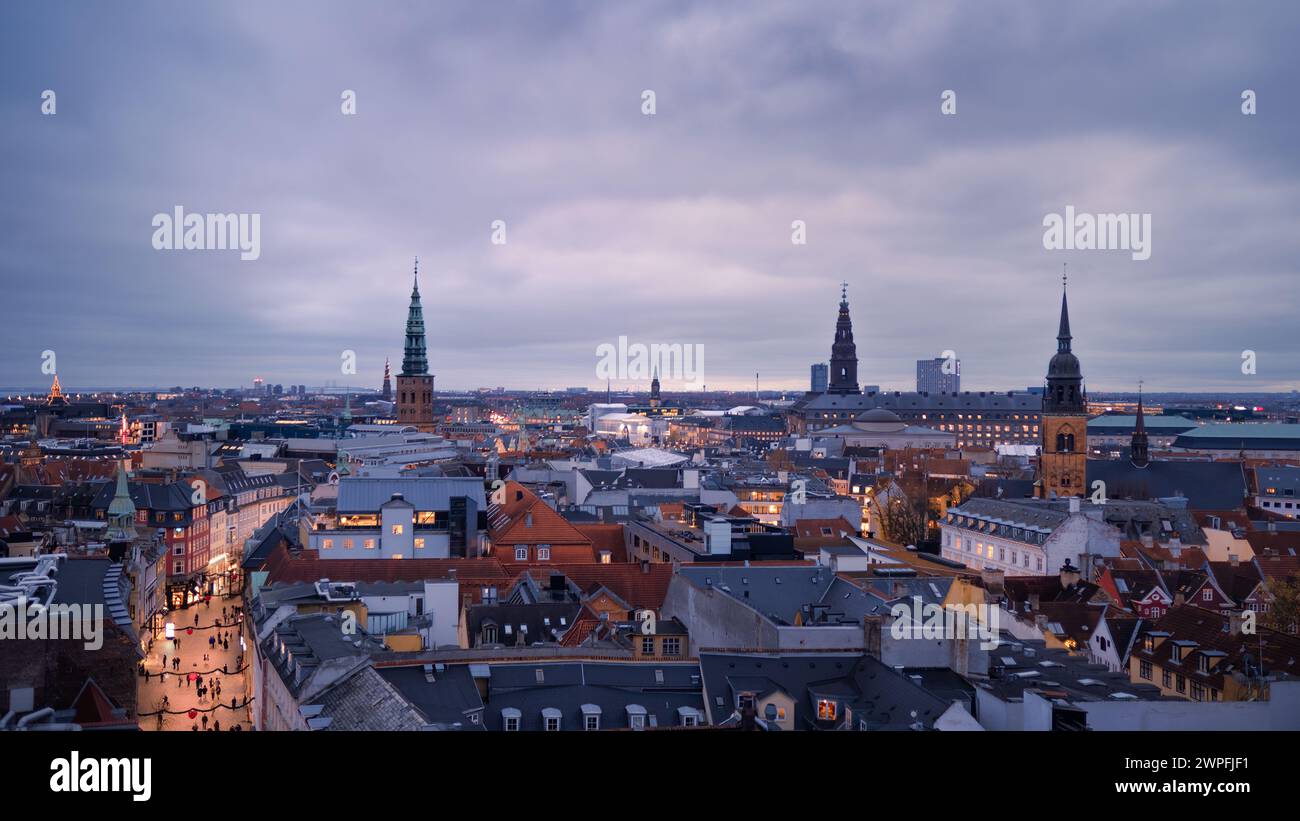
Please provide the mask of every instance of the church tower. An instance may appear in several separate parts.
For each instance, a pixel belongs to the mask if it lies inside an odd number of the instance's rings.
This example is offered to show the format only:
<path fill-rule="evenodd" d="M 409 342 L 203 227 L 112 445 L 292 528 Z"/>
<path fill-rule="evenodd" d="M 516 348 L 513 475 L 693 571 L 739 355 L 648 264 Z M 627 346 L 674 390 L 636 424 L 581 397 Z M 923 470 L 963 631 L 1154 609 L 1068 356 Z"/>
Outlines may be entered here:
<path fill-rule="evenodd" d="M 1139 394 L 1135 428 L 1131 438 L 1130 454 L 1131 462 L 1135 467 L 1144 468 L 1149 464 L 1149 445 L 1148 436 L 1145 428 L 1141 386 L 1139 386 Z"/>
<path fill-rule="evenodd" d="M 1040 422 L 1041 444 L 1038 479 L 1035 486 L 1036 495 L 1041 498 L 1080 496 L 1086 493 L 1086 458 L 1087 454 L 1086 431 L 1086 398 L 1079 359 L 1072 352 L 1065 281 L 1063 276 L 1063 290 L 1058 337 L 1058 349 L 1049 364 Z"/>
<path fill-rule="evenodd" d="M 857 378 L 857 368 L 858 364 L 847 297 L 847 283 L 842 283 L 842 298 L 840 303 L 835 335 L 829 366 L 829 383 L 827 392 L 833 394 L 860 394 Z"/>
<path fill-rule="evenodd" d="M 432 430 L 434 426 L 433 411 L 433 378 L 428 372 L 425 333 L 418 283 L 418 258 L 415 263 L 414 282 L 408 312 L 402 368 L 397 378 L 397 400 L 398 420 L 400 424 L 417 426 L 420 430 Z"/>
<path fill-rule="evenodd" d="M 392 400 L 391 367 L 387 357 L 385 362 L 381 394 L 382 400 L 387 402 Z"/>
<path fill-rule="evenodd" d="M 662 401 L 660 392 L 661 388 L 656 365 L 652 377 L 649 402 L 651 408 L 657 408 L 661 407 Z"/>

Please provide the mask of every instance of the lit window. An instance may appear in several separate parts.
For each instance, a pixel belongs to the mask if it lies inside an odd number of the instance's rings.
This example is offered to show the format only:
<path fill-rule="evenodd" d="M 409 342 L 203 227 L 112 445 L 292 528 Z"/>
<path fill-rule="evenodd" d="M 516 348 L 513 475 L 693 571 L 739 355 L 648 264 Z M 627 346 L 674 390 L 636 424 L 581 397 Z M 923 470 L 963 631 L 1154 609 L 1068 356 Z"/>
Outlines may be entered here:
<path fill-rule="evenodd" d="M 425 538 L 416 538 L 414 542 L 414 547 L 417 549 L 421 549 L 425 547 Z"/>
<path fill-rule="evenodd" d="M 391 535 L 403 535 L 403 526 L 400 524 L 395 524 L 391 526 Z"/>
<path fill-rule="evenodd" d="M 818 720 L 823 721 L 835 721 L 837 713 L 837 703 L 828 699 L 819 699 L 817 703 Z"/>

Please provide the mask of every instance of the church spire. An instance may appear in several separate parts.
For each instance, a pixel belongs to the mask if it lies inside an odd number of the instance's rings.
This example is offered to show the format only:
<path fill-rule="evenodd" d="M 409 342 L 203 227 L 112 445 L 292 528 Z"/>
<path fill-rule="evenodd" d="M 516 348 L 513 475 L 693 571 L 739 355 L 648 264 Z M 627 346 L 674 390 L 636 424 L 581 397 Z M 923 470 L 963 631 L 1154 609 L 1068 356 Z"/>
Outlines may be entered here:
<path fill-rule="evenodd" d="M 1067 276 L 1063 271 L 1063 285 L 1060 318 L 1058 332 L 1058 351 L 1070 352 L 1071 348 L 1071 342 L 1072 338 L 1070 330 L 1067 297 L 1067 288 L 1068 280 Z"/>
<path fill-rule="evenodd" d="M 119 462 L 114 496 L 108 508 L 107 515 L 109 526 L 106 536 L 110 542 L 123 542 L 132 540 L 136 537 L 135 524 L 136 508 L 130 495 L 126 472 L 123 464 Z"/>
<path fill-rule="evenodd" d="M 404 352 L 401 376 L 424 376 L 428 374 L 425 332 L 420 294 L 418 288 L 418 258 L 416 258 L 413 279 L 413 288 L 409 305 Z"/>
<path fill-rule="evenodd" d="M 392 397 L 391 369 L 389 359 L 386 357 L 385 362 L 382 386 L 381 397 L 384 401 L 391 401 Z"/>
<path fill-rule="evenodd" d="M 1145 467 L 1149 462 L 1149 444 L 1145 426 L 1141 383 L 1139 383 L 1139 392 L 1135 428 L 1131 440 L 1130 452 L 1132 463 L 1138 467 Z"/>
<path fill-rule="evenodd" d="M 858 362 L 847 295 L 848 282 L 843 282 L 841 288 L 841 297 L 834 341 L 831 354 L 828 392 L 834 394 L 855 394 L 860 392 L 857 379 Z"/>

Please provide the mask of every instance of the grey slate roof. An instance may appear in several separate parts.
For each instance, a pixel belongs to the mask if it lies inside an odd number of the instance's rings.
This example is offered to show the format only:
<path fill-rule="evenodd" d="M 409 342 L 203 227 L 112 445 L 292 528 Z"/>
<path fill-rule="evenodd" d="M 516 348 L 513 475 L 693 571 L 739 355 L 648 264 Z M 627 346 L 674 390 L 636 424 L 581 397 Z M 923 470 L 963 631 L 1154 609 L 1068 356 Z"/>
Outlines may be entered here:
<path fill-rule="evenodd" d="M 702 567 L 683 565 L 677 573 L 701 589 L 712 586 L 749 606 L 779 625 L 789 625 L 794 623 L 795 616 L 805 604 L 821 601 L 837 577 L 829 569 L 813 565 L 768 567 L 735 565 Z"/>
<path fill-rule="evenodd" d="M 797 730 L 809 730 L 827 726 L 816 721 L 816 703 L 819 698 L 830 698 L 838 703 L 837 715 L 843 717 L 845 707 L 852 711 L 855 730 L 859 720 L 866 719 L 868 730 L 932 729 L 935 721 L 949 709 L 950 704 L 872 657 L 854 653 L 814 654 L 799 653 L 731 654 L 705 652 L 699 657 L 712 719 L 716 725 L 725 722 L 737 709 L 739 693 L 746 690 L 764 693 L 780 690 L 793 698 L 795 709 L 793 726 Z"/>
<path fill-rule="evenodd" d="M 426 725 L 424 717 L 391 685 L 370 666 L 365 666 L 313 699 L 313 703 L 323 707 L 314 722 L 321 729 L 332 731 L 414 731 L 423 729 Z"/>
<path fill-rule="evenodd" d="M 336 508 L 339 514 L 374 513 L 396 493 L 400 494 L 419 511 L 440 511 L 449 509 L 451 497 L 469 497 L 483 510 L 486 506 L 483 480 L 478 478 L 445 477 L 397 478 L 372 478 L 348 477 L 340 481 Z"/>
<path fill-rule="evenodd" d="M 1232 510 L 1242 506 L 1247 492 L 1246 479 L 1241 462 L 1150 461 L 1145 467 L 1137 467 L 1129 459 L 1116 460 L 1088 460 L 1087 465 L 1087 483 L 1090 488 L 1095 480 L 1105 481 L 1107 497 L 1148 500 L 1181 495 L 1187 497 L 1190 508 L 1198 510 Z"/>

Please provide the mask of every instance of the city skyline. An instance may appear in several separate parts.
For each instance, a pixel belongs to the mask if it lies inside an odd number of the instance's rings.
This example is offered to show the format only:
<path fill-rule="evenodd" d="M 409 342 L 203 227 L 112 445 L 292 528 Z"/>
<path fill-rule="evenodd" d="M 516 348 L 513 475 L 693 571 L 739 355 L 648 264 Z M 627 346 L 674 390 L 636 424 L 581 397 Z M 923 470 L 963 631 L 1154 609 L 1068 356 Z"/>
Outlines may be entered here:
<path fill-rule="evenodd" d="M 71 22 L 52 9 L 22 8 L 6 34 L 5 155 L 16 159 L 3 233 L 8 253 L 0 266 L 11 310 L 1 334 L 0 385 L 46 387 L 41 352 L 54 350 L 65 385 L 241 385 L 258 375 L 285 384 L 379 386 L 385 358 L 398 360 L 411 257 L 422 257 L 430 370 L 439 389 L 604 387 L 595 374 L 599 345 L 629 340 L 704 346 L 708 387 L 734 390 L 807 388 L 809 364 L 829 360 L 839 282 L 849 281 L 862 383 L 907 390 L 916 361 L 952 349 L 964 363 L 964 390 L 1018 390 L 1039 385 L 1050 351 L 1061 264 L 1069 263 L 1079 351 L 1090 391 L 1172 391 L 1290 392 L 1300 381 L 1291 299 L 1269 299 L 1295 276 L 1296 118 L 1281 102 L 1298 58 L 1280 46 L 1286 26 L 1225 11 L 1186 21 L 1173 11 L 1102 4 L 1089 13 L 1005 6 L 829 7 L 823 16 L 761 3 L 729 11 L 607 9 L 584 15 L 564 4 L 497 15 L 458 9 L 414 9 L 401 21 L 353 20 L 342 6 L 197 8 L 181 12 L 87 9 Z M 152 219 L 175 209 L 260 215 L 261 253 L 154 250 Z M 1045 250 L 1043 218 L 1068 210 L 1151 215 L 1151 252 Z M 1240 112 L 1243 88 L 1259 93 L 1259 114 Z M 341 352 L 357 353 L 356 377 L 338 372 Z M 57 114 L 41 114 L 42 90 L 58 92 Z M 340 94 L 354 91 L 356 115 L 340 113 Z M 1256 374 L 1241 373 L 1243 351 L 1256 352 Z M 955 115 L 941 113 L 944 91 L 956 90 Z M 655 91 L 656 113 L 643 114 L 643 91 Z M 807 244 L 791 243 L 794 221 L 804 224 Z M 493 245 L 494 221 L 504 220 L 505 245 Z M 142 43 L 175 42 L 163 58 Z M 116 40 L 98 36 L 111 21 L 121 29 Z"/>

